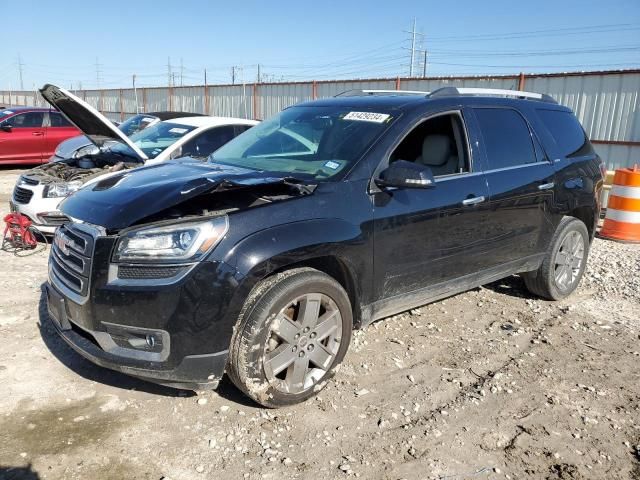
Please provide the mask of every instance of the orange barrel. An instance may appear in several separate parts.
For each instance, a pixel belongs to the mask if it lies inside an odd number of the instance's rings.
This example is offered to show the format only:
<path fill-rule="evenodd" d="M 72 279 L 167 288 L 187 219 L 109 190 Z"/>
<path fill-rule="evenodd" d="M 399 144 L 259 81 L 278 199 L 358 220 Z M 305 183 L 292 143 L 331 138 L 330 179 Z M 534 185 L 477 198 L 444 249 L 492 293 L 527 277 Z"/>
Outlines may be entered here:
<path fill-rule="evenodd" d="M 632 168 L 616 169 L 609 197 L 604 223 L 600 233 L 600 237 L 627 242 L 640 243 L 640 167 L 636 165 Z"/>

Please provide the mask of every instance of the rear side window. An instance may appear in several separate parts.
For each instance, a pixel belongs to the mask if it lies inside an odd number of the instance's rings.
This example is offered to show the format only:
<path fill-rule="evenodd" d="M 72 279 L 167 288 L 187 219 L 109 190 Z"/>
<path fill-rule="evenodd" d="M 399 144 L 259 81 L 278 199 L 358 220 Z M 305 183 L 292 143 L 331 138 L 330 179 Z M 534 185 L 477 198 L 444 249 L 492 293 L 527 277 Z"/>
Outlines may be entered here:
<path fill-rule="evenodd" d="M 236 136 L 234 126 L 230 125 L 231 126 L 223 126 L 210 129 L 198 135 L 194 138 L 185 143 L 182 149 L 182 156 L 206 157 L 208 156 Z"/>
<path fill-rule="evenodd" d="M 73 127 L 73 125 L 62 115 L 60 113 L 50 112 L 49 114 L 50 122 L 50 126 L 53 127 Z"/>
<path fill-rule="evenodd" d="M 561 155 L 565 157 L 575 157 L 592 154 L 594 153 L 593 148 L 579 122 L 573 114 L 569 112 L 556 110 L 538 109 L 538 114 L 543 123 L 553 138 Z"/>
<path fill-rule="evenodd" d="M 478 120 L 487 156 L 489 170 L 518 166 L 537 162 L 530 131 L 523 117 L 515 110 L 503 108 L 475 108 L 475 113 Z"/>
<path fill-rule="evenodd" d="M 19 114 L 12 117 L 6 120 L 5 124 L 10 125 L 15 128 L 38 128 L 42 127 L 44 118 L 44 112 L 26 112 L 28 113 Z"/>

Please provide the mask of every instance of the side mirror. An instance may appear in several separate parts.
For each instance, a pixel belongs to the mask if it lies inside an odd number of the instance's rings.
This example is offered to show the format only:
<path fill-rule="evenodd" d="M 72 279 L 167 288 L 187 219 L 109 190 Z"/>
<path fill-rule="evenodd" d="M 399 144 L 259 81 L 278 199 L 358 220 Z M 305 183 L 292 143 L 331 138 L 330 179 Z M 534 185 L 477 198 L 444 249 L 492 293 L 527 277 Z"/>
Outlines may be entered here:
<path fill-rule="evenodd" d="M 389 167 L 382 171 L 379 178 L 375 180 L 376 185 L 381 188 L 389 187 L 406 188 L 429 188 L 435 185 L 434 178 L 430 167 L 403 160 L 397 160 L 389 165 Z"/>
<path fill-rule="evenodd" d="M 8 124 L 3 124 L 0 128 L 3 131 L 7 132 L 11 132 L 13 128 L 12 125 Z"/>

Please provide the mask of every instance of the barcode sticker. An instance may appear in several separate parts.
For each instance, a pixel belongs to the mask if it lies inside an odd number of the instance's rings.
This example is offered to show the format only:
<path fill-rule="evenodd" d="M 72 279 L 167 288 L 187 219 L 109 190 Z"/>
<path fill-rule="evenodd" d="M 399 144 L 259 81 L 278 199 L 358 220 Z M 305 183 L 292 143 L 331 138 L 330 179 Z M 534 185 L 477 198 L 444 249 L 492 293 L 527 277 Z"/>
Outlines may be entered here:
<path fill-rule="evenodd" d="M 389 114 L 378 113 L 372 112 L 350 112 L 342 118 L 344 120 L 365 121 L 377 123 L 382 123 L 386 121 L 390 116 Z"/>

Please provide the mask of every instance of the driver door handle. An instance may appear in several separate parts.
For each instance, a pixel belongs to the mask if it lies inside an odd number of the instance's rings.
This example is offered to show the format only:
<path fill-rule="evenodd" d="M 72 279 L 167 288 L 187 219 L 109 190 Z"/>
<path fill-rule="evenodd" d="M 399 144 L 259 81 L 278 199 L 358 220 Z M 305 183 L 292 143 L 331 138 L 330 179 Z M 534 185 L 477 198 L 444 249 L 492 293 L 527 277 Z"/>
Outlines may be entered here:
<path fill-rule="evenodd" d="M 553 183 L 555 182 L 552 182 L 548 183 L 542 184 L 538 186 L 538 190 L 548 190 L 553 188 L 555 184 Z"/>
<path fill-rule="evenodd" d="M 32 132 L 32 135 L 35 136 L 43 136 L 44 134 L 44 132 Z"/>
<path fill-rule="evenodd" d="M 466 206 L 473 205 L 481 203 L 485 201 L 485 197 L 483 196 L 479 196 L 477 197 L 473 197 L 462 200 L 462 204 Z"/>

